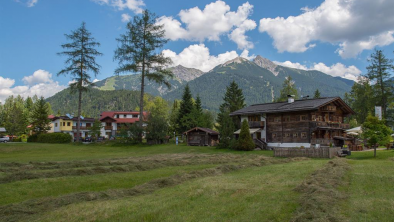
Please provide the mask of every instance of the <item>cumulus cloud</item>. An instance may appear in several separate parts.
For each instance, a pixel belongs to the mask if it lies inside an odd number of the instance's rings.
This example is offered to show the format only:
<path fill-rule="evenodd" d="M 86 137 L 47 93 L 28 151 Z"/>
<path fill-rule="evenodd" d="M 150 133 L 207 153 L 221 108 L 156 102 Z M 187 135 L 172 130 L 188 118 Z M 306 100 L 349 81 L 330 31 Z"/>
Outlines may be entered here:
<path fill-rule="evenodd" d="M 273 62 L 276 63 L 276 64 L 292 68 L 300 69 L 305 70 L 317 70 L 335 77 L 340 77 L 356 81 L 362 72 L 356 67 L 352 65 L 350 66 L 345 66 L 345 65 L 341 63 L 337 63 L 330 66 L 325 65 L 327 64 L 321 63 L 314 63 L 312 66 L 308 67 L 299 63 L 294 63 L 290 61 L 281 62 L 275 61 Z"/>
<path fill-rule="evenodd" d="M 180 21 L 172 17 L 163 16 L 158 19 L 157 23 L 163 25 L 168 39 L 175 40 L 181 40 L 198 41 L 203 42 L 204 40 L 215 41 L 220 41 L 221 35 L 228 34 L 229 38 L 237 44 L 239 49 L 249 49 L 253 48 L 253 43 L 249 41 L 244 32 L 255 29 L 257 25 L 255 21 L 248 19 L 248 17 L 252 14 L 253 6 L 247 2 L 238 7 L 237 11 L 230 11 L 230 6 L 221 0 L 207 4 L 203 10 L 196 7 L 180 11 L 179 15 Z"/>
<path fill-rule="evenodd" d="M 259 31 L 268 33 L 274 40 L 273 44 L 277 48 L 279 52 L 303 52 L 315 46 L 315 41 L 327 42 L 339 45 L 338 54 L 344 58 L 355 57 L 361 52 L 366 49 L 370 49 L 376 46 L 383 46 L 388 45 L 394 42 L 393 34 L 394 28 L 394 14 L 391 12 L 394 7 L 394 1 L 390 0 L 381 0 L 377 1 L 363 0 L 325 0 L 319 7 L 312 9 L 306 7 L 302 9 L 303 13 L 297 16 L 270 18 L 264 18 L 260 20 Z"/>
<path fill-rule="evenodd" d="M 195 68 L 201 70 L 205 72 L 209 71 L 216 66 L 222 64 L 227 61 L 235 58 L 239 56 L 236 51 L 228 51 L 224 53 L 220 54 L 216 56 L 210 54 L 209 48 L 208 48 L 203 44 L 194 44 L 196 45 L 191 45 L 178 54 L 170 50 L 163 50 L 163 54 L 167 57 L 171 58 L 175 66 L 180 65 L 190 68 Z M 251 58 L 248 51 L 244 50 L 241 54 L 241 56 L 249 59 Z"/>
<path fill-rule="evenodd" d="M 122 22 L 129 22 L 131 18 L 131 16 L 129 14 L 125 13 L 121 15 L 122 18 Z"/>
<path fill-rule="evenodd" d="M 37 5 L 38 1 L 39 0 L 28 0 L 27 3 L 27 7 L 31 7 L 35 6 L 36 3 Z"/>
<path fill-rule="evenodd" d="M 23 82 L 27 85 L 18 86 L 14 86 L 15 80 L 8 78 L 4 78 L 0 76 L 0 102 L 4 102 L 6 98 L 12 95 L 17 96 L 15 95 L 20 95 L 23 97 L 38 95 L 37 96 L 49 97 L 62 90 L 68 87 L 67 86 L 61 85 L 56 81 L 51 78 L 52 74 L 44 70 L 36 70 L 32 75 L 23 77 Z"/>
<path fill-rule="evenodd" d="M 132 11 L 137 14 L 138 14 L 142 13 L 143 9 L 141 8 L 146 5 L 145 4 L 143 1 L 144 0 L 90 0 L 101 5 L 109 5 L 121 11 L 125 9 L 131 10 Z M 122 22 L 123 20 L 123 14 L 122 16 Z"/>

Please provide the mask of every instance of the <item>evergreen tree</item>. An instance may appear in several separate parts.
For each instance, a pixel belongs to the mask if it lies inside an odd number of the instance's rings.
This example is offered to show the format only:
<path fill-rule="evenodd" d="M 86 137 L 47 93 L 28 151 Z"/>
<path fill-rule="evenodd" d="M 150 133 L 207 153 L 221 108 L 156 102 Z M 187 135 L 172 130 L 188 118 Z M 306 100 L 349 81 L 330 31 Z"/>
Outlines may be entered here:
<path fill-rule="evenodd" d="M 179 108 L 179 102 L 176 100 L 175 99 L 169 116 L 169 131 L 171 132 L 171 136 L 173 132 L 176 132 L 179 126 L 178 124 Z"/>
<path fill-rule="evenodd" d="M 153 109 L 150 113 L 147 124 L 146 132 L 147 132 L 146 138 L 150 140 L 154 141 L 155 144 L 161 144 L 163 140 L 167 139 L 169 128 L 167 118 L 163 118 L 162 114 L 160 110 L 161 109 Z"/>
<path fill-rule="evenodd" d="M 375 102 L 373 90 L 369 80 L 365 78 L 364 78 L 359 77 L 357 82 L 353 85 L 349 94 L 347 96 L 345 93 L 345 101 L 355 112 L 354 118 L 356 118 L 357 122 L 361 124 L 365 121 L 369 113 L 373 113 L 374 111 L 374 106 Z"/>
<path fill-rule="evenodd" d="M 248 122 L 245 118 L 242 124 L 240 133 L 239 138 L 235 144 L 235 145 L 234 149 L 238 150 L 249 151 L 253 150 L 255 147 L 255 145 L 251 136 L 249 128 Z"/>
<path fill-rule="evenodd" d="M 319 90 L 317 88 L 314 94 L 314 98 L 321 98 L 321 95 Z"/>
<path fill-rule="evenodd" d="M 373 89 L 377 103 L 376 105 L 380 105 L 382 108 L 382 114 L 383 118 L 386 118 L 386 114 L 388 105 L 392 99 L 393 95 L 393 83 L 390 72 L 393 68 L 393 60 L 389 59 L 384 55 L 382 50 L 375 49 L 375 52 L 371 54 L 370 59 L 367 60 L 371 63 L 367 68 L 368 73 L 364 76 L 374 83 L 373 85 Z"/>
<path fill-rule="evenodd" d="M 31 121 L 33 133 L 34 132 L 38 133 L 46 133 L 49 129 L 50 131 L 50 122 L 51 122 L 48 118 L 49 113 L 49 109 L 48 106 L 43 97 L 39 97 L 41 98 L 35 103 L 32 112 L 31 117 L 32 123 Z"/>
<path fill-rule="evenodd" d="M 226 88 L 226 92 L 223 98 L 223 104 L 220 105 L 217 120 L 219 132 L 221 132 L 221 127 L 225 124 L 223 121 L 224 115 L 226 115 L 233 112 L 243 108 L 246 106 L 245 101 L 244 95 L 243 94 L 242 89 L 240 89 L 235 81 L 234 81 Z M 236 117 L 232 117 L 233 123 L 233 127 L 231 128 L 238 129 L 239 129 L 241 124 L 240 123 L 239 119 Z"/>
<path fill-rule="evenodd" d="M 234 143 L 234 132 L 235 130 L 232 118 L 231 119 L 230 114 L 227 110 L 227 112 L 223 113 L 222 122 L 220 130 L 220 141 L 217 147 L 218 148 L 232 148 L 232 147 Z"/>
<path fill-rule="evenodd" d="M 145 78 L 160 84 L 165 84 L 169 89 L 171 86 L 166 77 L 172 77 L 173 75 L 171 71 L 165 68 L 172 63 L 171 58 L 165 57 L 162 53 L 156 54 L 157 50 L 163 47 L 168 41 L 165 37 L 165 31 L 163 25 L 158 25 L 156 16 L 147 10 L 142 12 L 142 16 L 134 16 L 133 20 L 127 24 L 127 30 L 126 34 L 122 35 L 117 40 L 121 45 L 116 49 L 114 58 L 119 61 L 119 66 L 115 71 L 116 74 L 135 72 L 133 73 L 141 72 L 140 117 L 139 125 L 141 128 L 143 123 L 144 99 Z M 140 141 L 142 141 L 142 133 L 140 136 Z"/>
<path fill-rule="evenodd" d="M 80 133 L 80 121 L 82 102 L 82 93 L 89 90 L 89 86 L 93 84 L 91 81 L 90 70 L 96 77 L 99 72 L 100 66 L 95 62 L 95 57 L 103 55 L 94 48 L 100 46 L 100 43 L 95 41 L 90 32 L 86 28 L 86 24 L 83 22 L 80 28 L 71 32 L 71 34 L 65 34 L 66 38 L 71 42 L 61 45 L 61 46 L 65 51 L 58 53 L 58 55 L 63 55 L 67 57 L 66 62 L 65 60 L 66 67 L 57 74 L 62 75 L 70 74 L 74 82 L 70 84 L 70 88 L 72 93 L 78 93 L 78 101 L 77 124 L 77 134 L 76 141 L 79 141 Z"/>
<path fill-rule="evenodd" d="M 280 95 L 278 99 L 277 98 L 277 102 L 282 102 L 287 101 L 288 97 L 288 95 L 294 95 L 294 98 L 297 99 L 299 98 L 297 89 L 296 88 L 295 83 L 292 79 L 291 76 L 287 76 L 285 80 L 282 85 L 282 89 L 280 91 Z"/>
<path fill-rule="evenodd" d="M 98 137 L 100 137 L 101 130 L 103 127 L 101 122 L 100 122 L 97 118 L 92 125 L 90 129 L 90 133 L 93 139 L 94 140 L 96 141 Z"/>
<path fill-rule="evenodd" d="M 182 133 L 190 129 L 191 126 L 195 124 L 191 115 L 189 115 L 193 112 L 194 106 L 193 101 L 190 89 L 188 85 L 189 84 L 187 84 L 184 89 L 184 90 L 178 113 L 177 124 L 178 122 L 178 127 L 177 131 L 178 133 Z"/>
<path fill-rule="evenodd" d="M 374 157 L 376 157 L 376 151 L 377 145 L 386 145 L 390 142 L 391 138 L 392 130 L 388 127 L 385 125 L 384 120 L 380 120 L 376 117 L 369 114 L 366 120 L 362 126 L 362 130 L 363 132 L 362 134 L 363 138 L 367 139 L 367 143 L 368 145 L 373 147 L 374 149 Z"/>

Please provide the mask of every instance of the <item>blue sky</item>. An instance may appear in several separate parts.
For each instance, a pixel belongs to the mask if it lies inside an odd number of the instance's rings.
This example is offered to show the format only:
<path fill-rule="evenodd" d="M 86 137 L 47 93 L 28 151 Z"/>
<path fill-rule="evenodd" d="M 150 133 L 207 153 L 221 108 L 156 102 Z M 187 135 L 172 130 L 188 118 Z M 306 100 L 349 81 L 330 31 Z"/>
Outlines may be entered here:
<path fill-rule="evenodd" d="M 302 69 L 316 69 L 331 75 L 354 79 L 364 71 L 368 64 L 367 59 L 375 47 L 384 50 L 388 58 L 394 58 L 394 16 L 392 12 L 394 1 L 386 0 L 375 1 L 365 0 L 300 0 L 296 1 L 282 0 L 271 1 L 261 0 L 237 1 L 233 0 L 221 1 L 206 0 L 192 1 L 168 0 L 164 1 L 152 0 L 2 0 L 0 4 L 0 102 L 10 95 L 20 94 L 24 96 L 37 94 L 48 97 L 66 87 L 71 78 L 56 75 L 64 66 L 64 58 L 56 55 L 61 49 L 60 45 L 66 42 L 64 34 L 79 27 L 82 21 L 86 21 L 87 27 L 101 45 L 99 49 L 104 55 L 96 60 L 103 67 L 96 78 L 100 80 L 113 75 L 113 71 L 118 65 L 113 59 L 113 53 L 117 45 L 116 38 L 125 31 L 126 19 L 139 14 L 144 9 L 148 9 L 159 16 L 158 23 L 164 24 L 167 36 L 171 41 L 163 49 L 165 54 L 173 59 L 174 63 L 207 71 L 219 64 L 240 55 L 251 59 L 258 54 L 279 64 Z"/>

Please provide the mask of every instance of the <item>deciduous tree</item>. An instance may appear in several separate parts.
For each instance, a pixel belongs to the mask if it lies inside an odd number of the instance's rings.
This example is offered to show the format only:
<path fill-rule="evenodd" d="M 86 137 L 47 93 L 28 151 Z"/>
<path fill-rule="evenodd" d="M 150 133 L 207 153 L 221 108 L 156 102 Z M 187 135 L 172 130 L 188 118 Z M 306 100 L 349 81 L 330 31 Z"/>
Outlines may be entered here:
<path fill-rule="evenodd" d="M 381 145 L 384 146 L 388 144 L 390 142 L 392 131 L 390 128 L 385 125 L 384 120 L 379 120 L 377 117 L 370 115 L 366 118 L 366 120 L 362 126 L 363 133 L 362 134 L 363 138 L 367 139 L 367 143 L 368 145 L 373 147 L 374 149 L 374 157 L 376 157 L 376 151 L 377 145 Z"/>

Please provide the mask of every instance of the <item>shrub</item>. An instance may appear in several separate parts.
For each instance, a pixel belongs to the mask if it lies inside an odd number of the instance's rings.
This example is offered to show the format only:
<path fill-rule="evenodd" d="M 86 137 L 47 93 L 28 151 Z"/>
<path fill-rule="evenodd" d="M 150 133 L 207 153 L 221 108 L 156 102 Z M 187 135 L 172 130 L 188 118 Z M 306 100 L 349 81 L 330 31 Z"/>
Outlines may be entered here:
<path fill-rule="evenodd" d="M 11 141 L 16 142 L 22 142 L 22 141 L 21 137 L 17 137 L 19 138 L 15 138 Z"/>
<path fill-rule="evenodd" d="M 40 134 L 37 139 L 37 142 L 44 143 L 70 143 L 72 140 L 72 136 L 68 134 L 62 133 L 50 133 L 46 134 Z"/>
<path fill-rule="evenodd" d="M 38 136 L 38 134 L 34 134 L 30 136 L 29 136 L 27 140 L 27 142 L 37 142 Z"/>
<path fill-rule="evenodd" d="M 247 120 L 242 121 L 242 125 L 238 141 L 235 143 L 234 148 L 234 149 L 238 150 L 249 151 L 253 150 L 255 147 L 255 145 L 251 136 Z"/>

